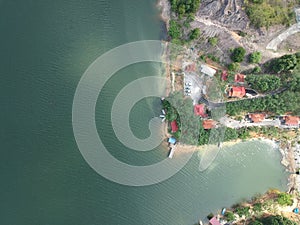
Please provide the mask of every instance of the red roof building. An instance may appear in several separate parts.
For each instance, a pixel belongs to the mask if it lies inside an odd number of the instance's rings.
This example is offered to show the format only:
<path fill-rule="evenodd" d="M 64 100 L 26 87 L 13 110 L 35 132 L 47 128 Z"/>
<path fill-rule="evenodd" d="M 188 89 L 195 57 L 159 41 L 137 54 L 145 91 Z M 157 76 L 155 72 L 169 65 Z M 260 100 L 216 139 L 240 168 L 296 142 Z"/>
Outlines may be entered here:
<path fill-rule="evenodd" d="M 261 122 L 265 119 L 266 115 L 265 113 L 253 113 L 248 115 L 250 119 L 253 123 L 256 123 Z"/>
<path fill-rule="evenodd" d="M 206 118 L 208 116 L 205 111 L 205 105 L 203 104 L 197 104 L 199 105 L 195 105 L 194 108 L 194 114 L 203 117 L 201 118 Z"/>
<path fill-rule="evenodd" d="M 232 97 L 242 98 L 243 97 L 247 94 L 246 93 L 245 87 L 239 86 L 233 86 L 229 92 L 229 96 Z"/>
<path fill-rule="evenodd" d="M 223 72 L 222 70 L 221 79 L 224 81 L 226 81 L 228 77 L 228 74 L 226 70 L 224 70 Z"/>
<path fill-rule="evenodd" d="M 171 132 L 174 133 L 178 131 L 178 125 L 176 120 L 174 120 L 170 123 L 171 127 Z"/>
<path fill-rule="evenodd" d="M 221 225 L 219 221 L 218 221 L 216 217 L 213 217 L 210 221 L 209 219 L 209 223 L 212 225 Z"/>
<path fill-rule="evenodd" d="M 244 83 L 245 79 L 245 75 L 241 74 L 236 74 L 235 77 L 235 82 L 238 83 Z"/>
<path fill-rule="evenodd" d="M 299 126 L 299 117 L 295 116 L 285 116 L 285 125 L 290 126 Z"/>
<path fill-rule="evenodd" d="M 202 125 L 204 129 L 211 129 L 215 127 L 216 126 L 216 122 L 214 120 L 210 119 L 206 120 L 203 120 L 203 121 Z"/>

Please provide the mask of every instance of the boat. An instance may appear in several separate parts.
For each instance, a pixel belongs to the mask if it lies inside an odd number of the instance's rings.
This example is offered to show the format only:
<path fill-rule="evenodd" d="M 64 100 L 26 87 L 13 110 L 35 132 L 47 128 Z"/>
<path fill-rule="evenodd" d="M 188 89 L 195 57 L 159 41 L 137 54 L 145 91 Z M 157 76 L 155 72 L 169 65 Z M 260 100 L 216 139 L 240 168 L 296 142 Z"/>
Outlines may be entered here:
<path fill-rule="evenodd" d="M 226 208 L 223 208 L 221 212 L 222 215 L 224 216 L 226 212 Z"/>
<path fill-rule="evenodd" d="M 168 157 L 169 158 L 171 159 L 171 157 L 172 159 L 175 152 L 175 146 L 173 146 L 170 151 Z"/>

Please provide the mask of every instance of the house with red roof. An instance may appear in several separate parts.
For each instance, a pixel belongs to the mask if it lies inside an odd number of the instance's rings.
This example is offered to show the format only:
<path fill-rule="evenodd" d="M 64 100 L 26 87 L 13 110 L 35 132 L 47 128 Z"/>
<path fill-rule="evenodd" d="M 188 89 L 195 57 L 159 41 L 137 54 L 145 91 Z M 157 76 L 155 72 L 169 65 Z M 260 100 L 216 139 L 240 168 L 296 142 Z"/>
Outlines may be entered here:
<path fill-rule="evenodd" d="M 203 118 L 204 118 L 208 117 L 207 113 L 206 115 L 205 104 L 197 104 L 199 105 L 195 105 L 194 108 L 194 114 L 202 117 Z"/>
<path fill-rule="evenodd" d="M 176 120 L 174 120 L 170 123 L 171 127 L 171 132 L 174 133 L 178 131 L 178 125 Z"/>
<path fill-rule="evenodd" d="M 213 217 L 213 218 L 209 220 L 210 225 L 221 225 L 219 221 L 218 221 L 216 217 Z"/>
<path fill-rule="evenodd" d="M 216 121 L 215 121 L 211 119 L 206 119 L 208 120 L 203 120 L 202 127 L 203 125 L 203 128 L 207 130 L 207 129 L 211 129 L 215 127 L 216 125 Z"/>
<path fill-rule="evenodd" d="M 241 86 L 233 86 L 230 90 L 228 94 L 230 98 L 231 97 L 234 97 L 241 98 L 245 96 L 246 94 L 246 92 L 245 87 Z"/>
<path fill-rule="evenodd" d="M 292 127 L 299 127 L 299 117 L 297 116 L 286 116 L 285 115 L 284 120 L 285 125 Z"/>
<path fill-rule="evenodd" d="M 234 79 L 235 83 L 244 83 L 245 81 L 245 75 L 241 74 L 236 74 L 235 77 L 235 81 Z"/>
<path fill-rule="evenodd" d="M 250 113 L 252 114 L 248 114 L 248 116 L 251 121 L 251 122 L 256 123 L 261 122 L 265 119 L 266 115 L 265 113 Z"/>

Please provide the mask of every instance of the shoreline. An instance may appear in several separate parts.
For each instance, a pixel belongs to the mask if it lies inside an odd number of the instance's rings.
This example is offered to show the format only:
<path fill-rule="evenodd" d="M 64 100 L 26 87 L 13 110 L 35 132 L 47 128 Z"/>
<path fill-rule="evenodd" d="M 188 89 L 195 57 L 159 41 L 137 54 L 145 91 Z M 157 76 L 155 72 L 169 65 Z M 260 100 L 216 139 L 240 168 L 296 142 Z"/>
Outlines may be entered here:
<path fill-rule="evenodd" d="M 256 138 L 251 138 L 245 141 L 258 141 L 256 140 L 262 141 L 272 146 L 278 148 L 281 154 L 281 163 L 290 174 L 288 178 L 288 182 L 287 187 L 289 193 L 295 189 L 300 189 L 300 187 L 297 187 L 296 177 L 297 175 L 295 174 L 296 170 L 294 159 L 295 159 L 293 152 L 294 148 L 289 142 L 285 143 L 283 141 L 270 139 L 262 137 Z M 169 21 L 171 17 L 171 8 L 170 4 L 168 0 L 158 0 L 156 5 L 160 12 L 160 19 L 164 22 L 168 32 L 169 26 Z M 170 68 L 171 66 L 169 60 L 169 50 L 167 46 L 162 56 L 166 58 L 166 62 L 165 69 L 165 75 L 168 81 L 169 81 L 166 88 L 166 96 L 168 96 L 172 89 L 171 85 L 172 81 Z M 205 146 L 194 146 L 190 145 L 178 144 L 181 151 L 177 151 L 175 154 L 193 151 L 194 152 L 201 150 L 205 148 Z M 238 140 L 226 142 L 223 142 L 223 145 L 227 147 L 237 144 L 244 140 L 238 139 Z M 166 126 L 164 129 L 166 133 L 165 132 L 165 137 L 170 137 Z"/>

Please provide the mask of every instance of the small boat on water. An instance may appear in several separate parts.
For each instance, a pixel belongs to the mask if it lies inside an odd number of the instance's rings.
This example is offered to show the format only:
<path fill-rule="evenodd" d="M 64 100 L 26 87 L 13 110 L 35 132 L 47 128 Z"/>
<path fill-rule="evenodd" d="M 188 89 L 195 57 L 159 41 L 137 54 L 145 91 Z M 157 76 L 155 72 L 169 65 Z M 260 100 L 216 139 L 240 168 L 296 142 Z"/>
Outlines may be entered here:
<path fill-rule="evenodd" d="M 224 216 L 226 212 L 226 208 L 223 208 L 221 212 L 222 215 Z"/>
<path fill-rule="evenodd" d="M 175 152 L 175 146 L 173 146 L 170 151 L 168 157 L 169 158 L 171 159 L 171 157 L 172 159 Z"/>
<path fill-rule="evenodd" d="M 200 219 L 199 221 L 199 225 L 203 225 L 203 223 Z"/>

